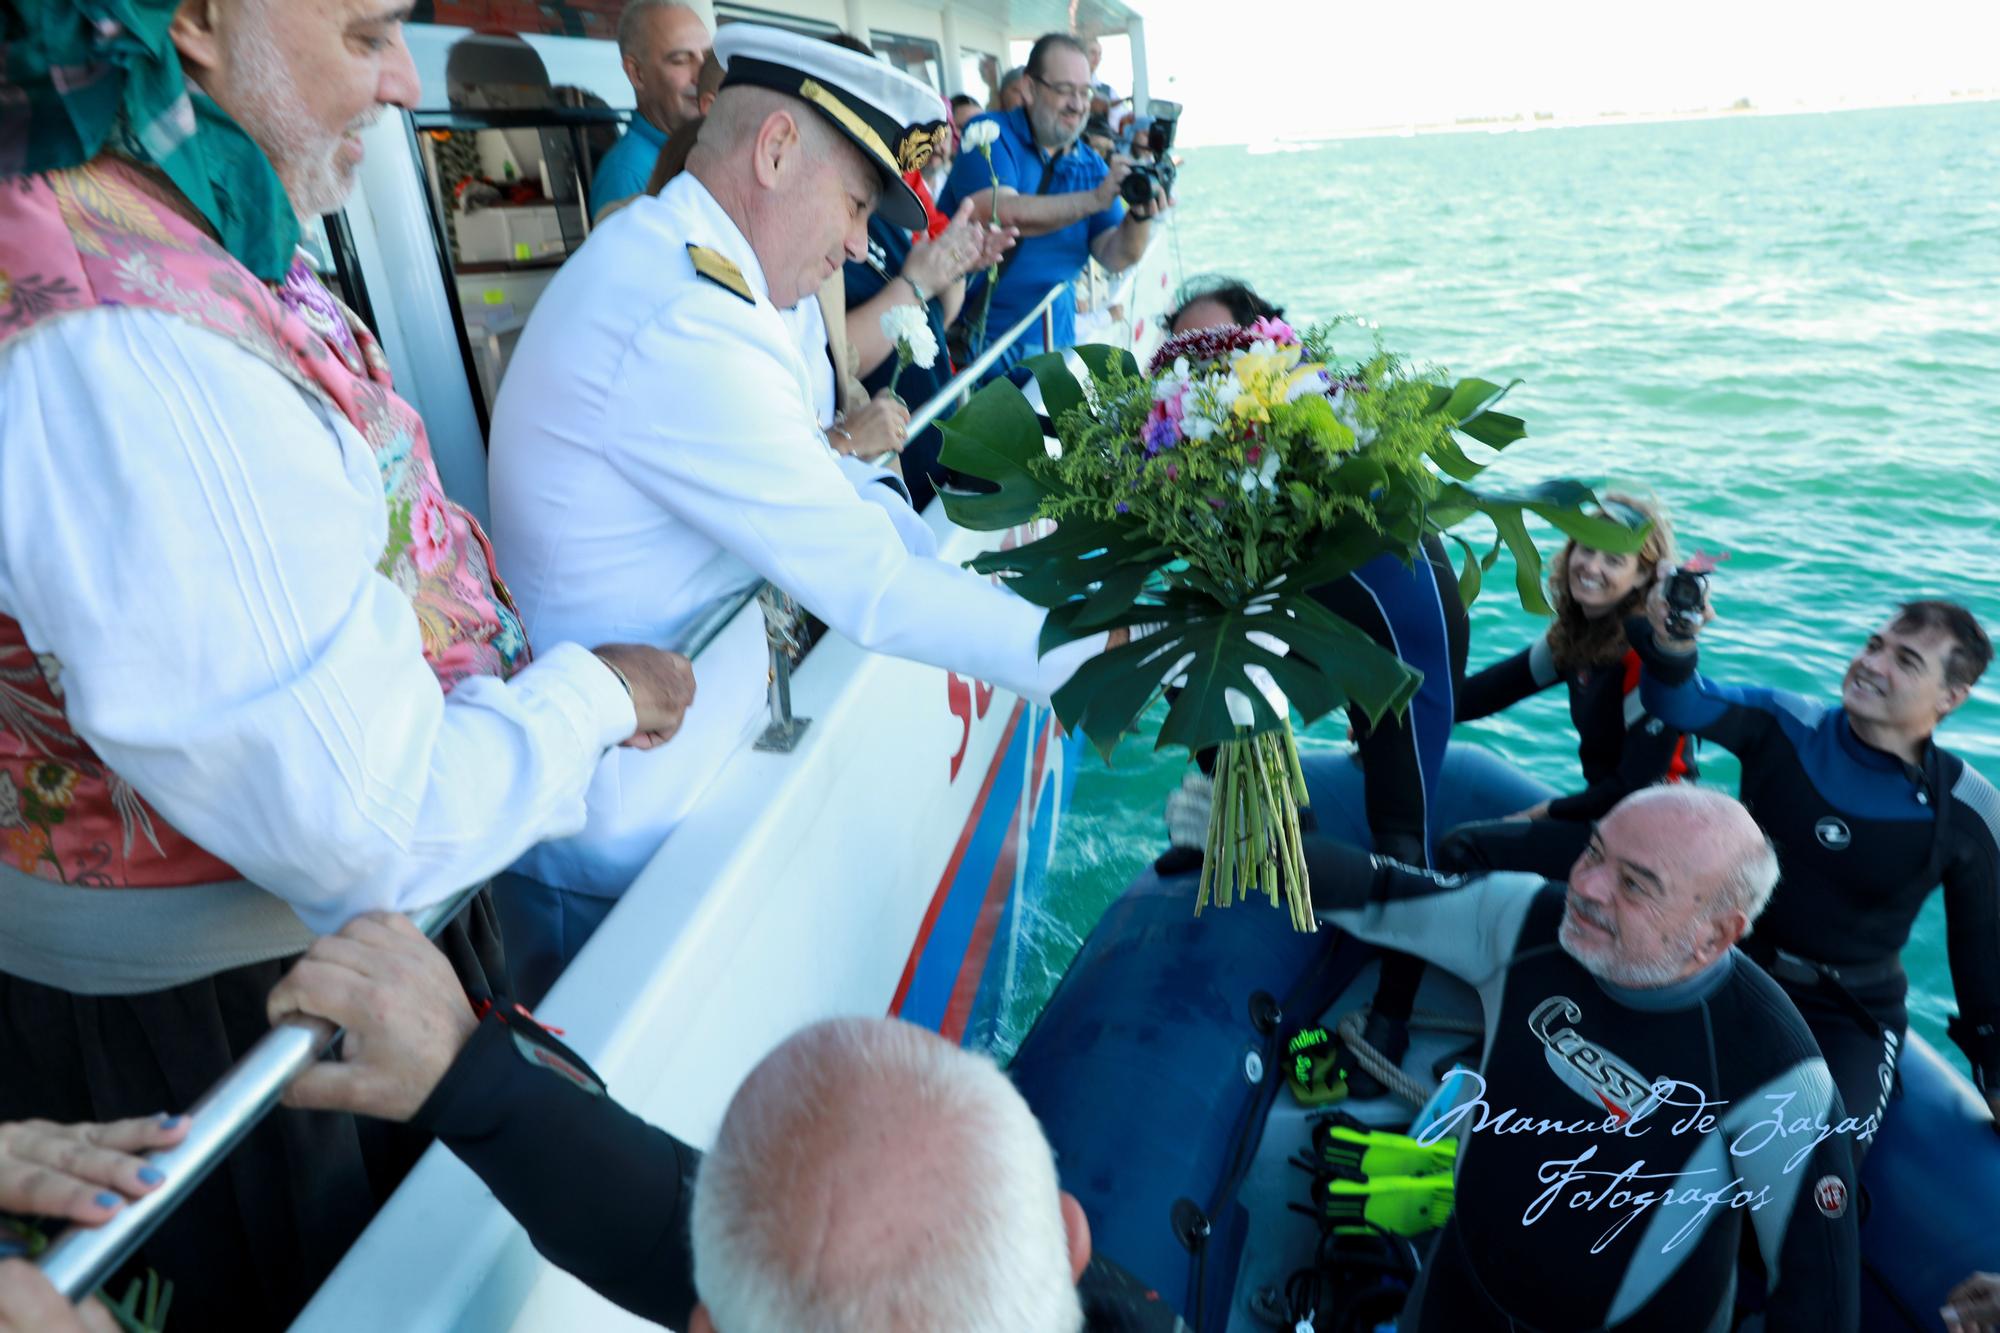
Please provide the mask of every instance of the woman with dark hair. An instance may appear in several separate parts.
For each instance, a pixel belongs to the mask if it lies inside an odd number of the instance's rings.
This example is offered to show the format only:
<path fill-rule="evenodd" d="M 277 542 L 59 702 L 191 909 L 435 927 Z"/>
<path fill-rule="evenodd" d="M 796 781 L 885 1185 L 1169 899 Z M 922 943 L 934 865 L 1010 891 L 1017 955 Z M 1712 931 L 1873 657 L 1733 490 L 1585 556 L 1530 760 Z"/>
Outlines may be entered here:
<path fill-rule="evenodd" d="M 1166 321 L 1170 335 L 1205 328 L 1232 325 L 1249 326 L 1260 318 L 1281 319 L 1283 310 L 1262 298 L 1243 280 L 1223 275 L 1206 275 L 1185 281 L 1176 295 L 1174 311 Z"/>

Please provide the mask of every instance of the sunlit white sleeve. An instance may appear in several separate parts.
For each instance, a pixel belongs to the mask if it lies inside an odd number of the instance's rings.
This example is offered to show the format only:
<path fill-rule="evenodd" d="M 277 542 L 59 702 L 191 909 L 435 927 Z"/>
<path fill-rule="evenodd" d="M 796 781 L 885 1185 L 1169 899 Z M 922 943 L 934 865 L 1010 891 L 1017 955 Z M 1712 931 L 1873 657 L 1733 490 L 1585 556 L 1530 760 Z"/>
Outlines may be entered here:
<path fill-rule="evenodd" d="M 1037 644 L 1046 612 L 956 565 L 911 554 L 882 508 L 861 498 L 817 439 L 816 425 L 782 350 L 754 336 L 756 325 L 733 308 L 736 298 L 718 289 L 713 301 L 679 301 L 640 333 L 620 374 L 628 380 L 690 386 L 665 413 L 647 395 L 623 394 L 613 405 L 607 457 L 631 485 L 785 590 L 832 627 L 864 648 L 957 670 L 1043 703 L 1105 639 L 1099 634 L 1042 657 Z"/>
<path fill-rule="evenodd" d="M 586 785 L 605 750 L 634 730 L 634 710 L 617 678 L 583 647 L 554 645 L 510 681 L 468 679 L 447 698 L 422 657 L 416 616 L 407 598 L 376 570 L 388 523 L 375 456 L 347 422 L 231 342 L 155 311 L 105 310 L 65 318 L 0 349 L 0 608 L 19 620 L 32 647 L 59 659 L 67 712 L 75 731 L 183 833 L 292 906 L 313 929 L 328 932 L 363 910 L 417 908 L 494 874 L 535 842 L 582 828 Z"/>

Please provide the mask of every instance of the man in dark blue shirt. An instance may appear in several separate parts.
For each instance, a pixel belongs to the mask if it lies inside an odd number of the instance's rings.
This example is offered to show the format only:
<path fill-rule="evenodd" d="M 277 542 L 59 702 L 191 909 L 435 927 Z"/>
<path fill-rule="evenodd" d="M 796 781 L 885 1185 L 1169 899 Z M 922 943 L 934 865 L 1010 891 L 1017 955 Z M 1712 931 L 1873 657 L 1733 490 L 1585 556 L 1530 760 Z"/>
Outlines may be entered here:
<path fill-rule="evenodd" d="M 1164 199 L 1126 209 L 1119 190 L 1131 167 L 1127 162 L 1111 164 L 1078 141 L 1090 109 L 1090 67 L 1080 42 L 1069 34 L 1049 34 L 1036 41 L 1027 67 L 1025 108 L 976 118 L 967 127 L 969 144 L 960 154 L 938 205 L 948 216 L 970 197 L 976 216 L 991 217 L 997 188 L 999 221 L 1019 228 L 1021 239 L 994 289 L 985 329 L 993 339 L 1024 317 L 1053 285 L 1069 283 L 1092 257 L 1114 273 L 1139 261 L 1148 246 L 1151 219 L 1166 205 Z M 1058 297 L 1053 313 L 1056 346 L 1065 348 L 1074 342 L 1075 301 Z M 995 374 L 1041 348 L 1039 333 L 1031 331 L 1010 348 Z M 981 124 L 993 124 L 999 133 L 990 155 L 972 146 Z M 983 287 L 968 299 L 984 301 Z"/>

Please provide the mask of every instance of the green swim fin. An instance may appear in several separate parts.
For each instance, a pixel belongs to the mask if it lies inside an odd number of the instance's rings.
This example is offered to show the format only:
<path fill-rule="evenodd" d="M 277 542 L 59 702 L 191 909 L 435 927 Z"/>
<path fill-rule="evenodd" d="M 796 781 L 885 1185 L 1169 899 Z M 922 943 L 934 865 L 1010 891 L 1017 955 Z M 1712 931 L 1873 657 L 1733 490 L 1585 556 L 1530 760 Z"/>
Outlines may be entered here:
<path fill-rule="evenodd" d="M 1420 1176 L 1453 1171 L 1456 1160 L 1457 1139 L 1448 1137 L 1427 1145 L 1405 1135 L 1386 1131 L 1363 1129 L 1337 1123 L 1324 1123 L 1314 1128 L 1314 1143 L 1317 1153 L 1338 1175 L 1359 1179 L 1372 1179 L 1383 1176 Z"/>
<path fill-rule="evenodd" d="M 1323 1210 L 1335 1233 L 1369 1230 L 1371 1226 L 1402 1236 L 1416 1236 L 1441 1227 L 1451 1216 L 1454 1200 L 1454 1179 L 1448 1172 L 1418 1176 L 1382 1176 L 1365 1181 L 1327 1180 L 1322 1198 Z"/>

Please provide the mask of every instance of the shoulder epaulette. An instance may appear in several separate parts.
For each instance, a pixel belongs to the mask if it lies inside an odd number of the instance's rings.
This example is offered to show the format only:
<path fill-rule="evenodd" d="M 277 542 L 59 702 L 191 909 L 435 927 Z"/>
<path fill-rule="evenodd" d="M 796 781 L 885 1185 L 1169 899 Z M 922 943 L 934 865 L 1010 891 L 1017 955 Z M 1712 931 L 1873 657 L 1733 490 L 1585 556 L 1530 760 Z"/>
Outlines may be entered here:
<path fill-rule="evenodd" d="M 739 267 L 720 252 L 689 242 L 686 248 L 695 269 L 699 275 L 754 305 L 756 300 L 748 282 Z"/>

